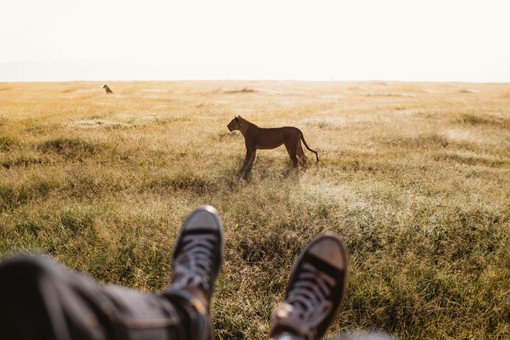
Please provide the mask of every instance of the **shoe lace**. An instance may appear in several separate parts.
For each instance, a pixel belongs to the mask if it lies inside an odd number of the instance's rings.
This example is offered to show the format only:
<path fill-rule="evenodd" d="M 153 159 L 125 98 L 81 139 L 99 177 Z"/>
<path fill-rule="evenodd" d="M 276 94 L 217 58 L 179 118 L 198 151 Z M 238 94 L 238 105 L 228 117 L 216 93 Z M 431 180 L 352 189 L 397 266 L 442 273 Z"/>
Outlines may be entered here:
<path fill-rule="evenodd" d="M 332 303 L 328 299 L 335 282 L 333 278 L 309 263 L 304 263 L 300 274 L 287 296 L 286 303 L 292 307 L 287 309 L 288 313 L 287 317 L 287 321 L 310 338 L 314 338 L 316 328 L 333 307 Z"/>
<path fill-rule="evenodd" d="M 174 279 L 172 285 L 175 289 L 180 289 L 193 286 L 193 287 L 201 285 L 205 291 L 209 291 L 210 287 L 209 278 L 211 272 L 212 254 L 216 239 L 216 235 L 186 235 L 183 239 L 183 246 L 179 254 L 174 260 L 174 271 L 173 269 Z"/>

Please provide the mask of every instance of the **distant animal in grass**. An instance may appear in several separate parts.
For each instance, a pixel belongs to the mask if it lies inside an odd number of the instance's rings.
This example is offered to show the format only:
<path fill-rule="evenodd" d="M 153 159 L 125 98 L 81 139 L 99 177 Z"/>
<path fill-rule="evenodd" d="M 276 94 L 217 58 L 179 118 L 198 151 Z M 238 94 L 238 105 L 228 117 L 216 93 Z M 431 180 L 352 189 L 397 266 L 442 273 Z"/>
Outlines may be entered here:
<path fill-rule="evenodd" d="M 302 161 L 305 166 L 307 161 L 300 141 L 302 141 L 306 148 L 316 154 L 317 162 L 319 161 L 318 153 L 310 148 L 305 141 L 302 131 L 295 127 L 288 126 L 276 128 L 261 128 L 245 119 L 240 116 L 236 116 L 227 126 L 230 131 L 239 130 L 245 139 L 246 155 L 244 163 L 241 170 L 249 172 L 256 159 L 256 149 L 273 149 L 284 144 L 295 168 L 298 164 L 298 156 Z"/>
<path fill-rule="evenodd" d="M 103 89 L 105 89 L 106 94 L 113 94 L 113 92 L 109 87 L 109 86 L 105 84 L 103 87 Z"/>

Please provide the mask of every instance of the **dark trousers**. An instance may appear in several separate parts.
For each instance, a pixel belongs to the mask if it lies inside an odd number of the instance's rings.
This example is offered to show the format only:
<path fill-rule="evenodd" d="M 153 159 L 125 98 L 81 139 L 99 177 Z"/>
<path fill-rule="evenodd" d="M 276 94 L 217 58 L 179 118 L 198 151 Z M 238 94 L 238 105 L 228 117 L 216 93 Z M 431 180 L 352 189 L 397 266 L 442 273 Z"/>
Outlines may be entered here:
<path fill-rule="evenodd" d="M 21 339 L 207 339 L 210 335 L 211 329 L 208 316 L 199 312 L 193 307 L 192 298 L 184 292 L 144 293 L 116 286 L 102 286 L 84 275 L 61 267 L 47 259 L 31 256 L 23 256 L 3 262 L 0 266 L 0 339 Z"/>

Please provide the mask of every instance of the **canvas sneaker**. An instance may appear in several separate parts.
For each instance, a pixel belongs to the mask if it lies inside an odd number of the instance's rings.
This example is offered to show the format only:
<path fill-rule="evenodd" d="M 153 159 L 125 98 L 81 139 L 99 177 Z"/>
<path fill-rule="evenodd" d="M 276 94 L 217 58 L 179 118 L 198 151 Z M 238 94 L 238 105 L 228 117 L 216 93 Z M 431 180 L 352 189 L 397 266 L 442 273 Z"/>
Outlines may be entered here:
<path fill-rule="evenodd" d="M 211 299 L 214 286 L 214 282 L 220 270 L 223 261 L 224 251 L 224 246 L 223 227 L 220 219 L 218 213 L 215 208 L 209 205 L 205 205 L 194 210 L 185 221 L 176 242 L 172 259 L 171 276 L 171 282 L 170 291 L 176 291 L 183 290 L 191 293 L 193 296 L 198 297 L 209 312 L 209 303 Z"/>
<path fill-rule="evenodd" d="M 271 324 L 271 338 L 287 333 L 308 339 L 319 339 L 324 335 L 343 300 L 346 289 L 347 281 L 348 253 L 343 243 L 338 237 L 331 235 L 324 235 L 311 242 L 301 253 L 296 263 L 289 279 L 284 302 L 274 311 Z"/>

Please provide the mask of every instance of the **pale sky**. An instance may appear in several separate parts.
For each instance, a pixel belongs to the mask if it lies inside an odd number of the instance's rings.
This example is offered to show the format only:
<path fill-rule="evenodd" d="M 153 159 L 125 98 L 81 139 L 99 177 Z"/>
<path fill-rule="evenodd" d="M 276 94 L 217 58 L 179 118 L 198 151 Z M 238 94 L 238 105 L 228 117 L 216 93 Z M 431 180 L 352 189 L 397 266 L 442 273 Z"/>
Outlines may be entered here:
<path fill-rule="evenodd" d="M 260 0 L 254 1 L 204 0 L 146 0 L 142 1 L 90 0 L 0 0 L 0 64 L 20 61 L 49 62 L 85 61 L 132 64 L 157 70 L 174 79 L 246 79 L 349 80 L 454 81 L 492 82 L 510 82 L 510 0 L 362 0 L 338 1 Z"/>

